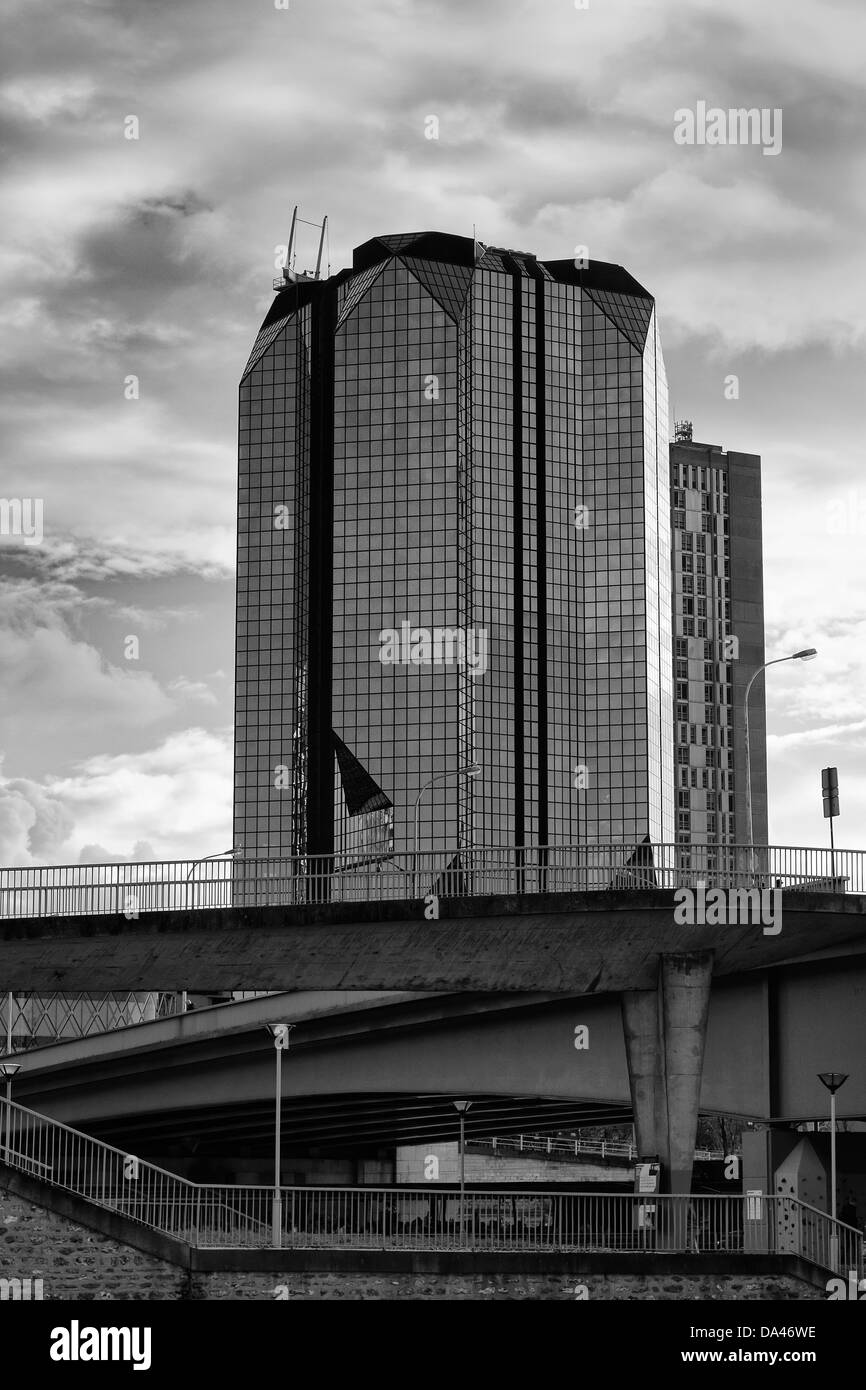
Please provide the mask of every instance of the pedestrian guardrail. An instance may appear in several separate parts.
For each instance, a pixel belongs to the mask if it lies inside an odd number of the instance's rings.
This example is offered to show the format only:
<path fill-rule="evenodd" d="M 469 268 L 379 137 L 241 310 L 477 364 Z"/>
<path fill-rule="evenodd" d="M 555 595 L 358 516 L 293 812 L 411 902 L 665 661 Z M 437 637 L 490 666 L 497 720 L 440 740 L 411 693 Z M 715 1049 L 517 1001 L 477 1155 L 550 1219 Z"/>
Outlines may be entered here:
<path fill-rule="evenodd" d="M 89 993 L 81 991 L 72 993 L 15 991 L 0 994 L 0 1037 L 6 1038 L 10 1051 L 20 1052 L 49 1045 L 60 1040 L 81 1039 L 183 1013 L 183 994 L 176 992 L 135 992 Z"/>
<path fill-rule="evenodd" d="M 757 891 L 866 892 L 866 852 L 785 847 L 610 843 L 573 846 L 464 848 L 439 851 L 390 853 L 362 860 L 339 854 L 278 859 L 240 856 L 219 859 L 0 868 L 0 918 L 114 914 L 135 918 L 146 912 L 210 910 L 231 907 L 413 899 L 433 894 L 445 897 L 718 887 Z"/>
<path fill-rule="evenodd" d="M 482 1149 L 486 1152 L 516 1154 L 539 1154 L 554 1158 L 568 1159 L 589 1156 L 624 1159 L 629 1163 L 634 1163 L 638 1156 L 637 1146 L 632 1142 L 625 1141 L 573 1139 L 561 1136 L 549 1136 L 541 1134 L 513 1134 L 505 1136 L 492 1136 L 485 1138 L 466 1138 L 466 1148 Z M 724 1151 L 705 1149 L 695 1150 L 695 1160 L 700 1161 L 723 1161 L 727 1156 Z"/>
<path fill-rule="evenodd" d="M 646 1195 L 558 1192 L 545 1189 L 458 1190 L 452 1187 L 281 1187 L 197 1184 L 3 1098 L 0 1102 L 0 1155 L 8 1167 L 41 1178 L 94 1204 L 198 1248 L 266 1248 L 323 1249 L 547 1251 L 708 1254 L 723 1251 L 744 1256 L 777 1253 L 793 1254 L 836 1275 L 863 1270 L 863 1233 L 792 1197 L 768 1195 Z"/>

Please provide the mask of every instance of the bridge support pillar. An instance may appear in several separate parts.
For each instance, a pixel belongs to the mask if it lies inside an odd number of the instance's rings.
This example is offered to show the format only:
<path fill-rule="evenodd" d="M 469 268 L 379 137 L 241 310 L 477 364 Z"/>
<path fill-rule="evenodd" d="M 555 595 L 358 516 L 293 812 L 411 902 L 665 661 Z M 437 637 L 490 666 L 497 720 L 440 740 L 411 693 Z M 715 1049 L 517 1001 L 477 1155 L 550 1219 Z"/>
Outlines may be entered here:
<path fill-rule="evenodd" d="M 622 1015 L 639 1157 L 657 1156 L 662 1170 L 662 1189 L 675 1194 L 690 1192 L 714 953 L 705 951 L 660 956 L 658 985 L 655 991 L 628 991 L 622 995 Z"/>
<path fill-rule="evenodd" d="M 620 999 L 634 1118 L 635 1137 L 639 1158 L 656 1156 L 667 1170 L 666 1117 L 660 1059 L 658 995 L 656 990 L 625 991 Z"/>

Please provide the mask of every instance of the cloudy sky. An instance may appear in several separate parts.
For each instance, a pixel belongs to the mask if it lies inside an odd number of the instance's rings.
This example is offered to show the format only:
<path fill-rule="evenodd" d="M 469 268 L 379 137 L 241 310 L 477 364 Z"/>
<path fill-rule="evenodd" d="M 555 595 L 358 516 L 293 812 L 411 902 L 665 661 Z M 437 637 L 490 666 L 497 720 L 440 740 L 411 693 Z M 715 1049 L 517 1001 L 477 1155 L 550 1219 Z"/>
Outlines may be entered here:
<path fill-rule="evenodd" d="M 311 221 L 329 213 L 331 270 L 348 265 L 352 247 L 377 233 L 437 228 L 559 259 L 586 243 L 592 257 L 623 264 L 657 296 L 675 416 L 693 419 L 696 439 L 763 455 L 768 657 L 814 644 L 819 661 L 778 667 L 769 676 L 771 839 L 778 844 L 826 844 L 819 768 L 839 765 L 842 801 L 837 843 L 866 849 L 866 483 L 863 479 L 866 169 L 862 131 L 866 12 L 860 0 L 592 0 L 581 10 L 570 0 L 294 0 L 124 0 L 1 0 L 5 65 L 0 83 L 2 150 L 2 497 L 44 498 L 43 543 L 0 535 L 0 863 L 74 862 L 112 857 L 182 857 L 220 851 L 230 845 L 236 383 L 271 295 L 276 248 L 286 241 L 293 203 Z M 674 143 L 675 111 L 697 105 L 781 109 L 782 150 Z M 739 399 L 725 399 L 725 377 L 738 376 Z M 438 116 L 439 139 L 425 139 L 428 116 Z"/>

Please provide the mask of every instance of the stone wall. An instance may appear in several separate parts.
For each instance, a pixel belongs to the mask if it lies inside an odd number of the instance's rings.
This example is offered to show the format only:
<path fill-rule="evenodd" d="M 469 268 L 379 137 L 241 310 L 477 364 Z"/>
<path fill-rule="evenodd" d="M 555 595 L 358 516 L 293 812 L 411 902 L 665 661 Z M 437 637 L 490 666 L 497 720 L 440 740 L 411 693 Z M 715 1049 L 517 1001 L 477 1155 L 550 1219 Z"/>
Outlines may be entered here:
<path fill-rule="evenodd" d="M 711 1301 L 734 1300 L 807 1300 L 826 1297 L 822 1292 L 788 1276 L 738 1277 L 658 1275 L 471 1275 L 332 1273 L 265 1273 L 237 1272 L 192 1275 L 192 1297 L 197 1299 L 350 1300 L 555 1300 L 690 1300 Z"/>
<path fill-rule="evenodd" d="M 0 1279 L 41 1280 L 43 1300 L 95 1299 L 176 1299 L 189 1295 L 189 1272 L 138 1250 L 0 1188 Z"/>

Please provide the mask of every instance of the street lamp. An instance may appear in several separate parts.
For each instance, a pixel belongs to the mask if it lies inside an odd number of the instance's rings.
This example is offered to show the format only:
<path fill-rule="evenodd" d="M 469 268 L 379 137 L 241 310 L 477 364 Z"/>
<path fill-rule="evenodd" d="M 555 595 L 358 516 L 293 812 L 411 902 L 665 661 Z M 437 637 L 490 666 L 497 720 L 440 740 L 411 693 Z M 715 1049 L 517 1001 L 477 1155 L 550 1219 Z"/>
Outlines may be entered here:
<path fill-rule="evenodd" d="M 746 686 L 744 701 L 745 731 L 747 840 L 749 850 L 749 867 L 750 877 L 754 876 L 753 815 L 752 808 L 752 786 L 750 748 L 749 709 L 749 697 L 752 686 L 759 675 L 770 666 L 793 660 L 812 661 L 817 655 L 817 649 L 812 648 L 801 650 L 783 658 L 778 658 L 764 664 L 755 671 Z"/>
<path fill-rule="evenodd" d="M 194 861 L 187 876 L 188 883 L 196 869 L 200 864 L 214 860 L 221 859 L 227 856 L 234 856 L 241 853 L 241 847 L 233 847 L 227 850 L 201 857 Z M 195 906 L 195 889 L 196 885 L 194 883 L 193 888 L 193 894 L 192 905 Z"/>
<path fill-rule="evenodd" d="M 836 1173 L 836 1115 L 835 1094 L 848 1078 L 849 1074 L 835 1073 L 820 1073 L 818 1078 L 830 1093 L 831 1155 L 831 1190 L 830 1213 L 833 1222 L 837 1219 Z M 835 1242 L 837 1238 L 834 1234 L 831 1238 L 831 1244 Z"/>
<path fill-rule="evenodd" d="M 21 1069 L 21 1064 L 3 1060 L 0 1064 L 0 1073 L 6 1080 L 6 1103 L 5 1107 L 6 1121 L 4 1128 L 4 1161 L 9 1162 L 11 1126 L 12 1079 Z"/>
<path fill-rule="evenodd" d="M 272 1038 L 275 1050 L 276 1067 L 275 1074 L 275 1155 L 274 1188 L 272 1207 L 272 1244 L 278 1248 L 281 1244 L 282 1217 L 281 1212 L 281 1092 L 282 1088 L 281 1075 L 282 1052 L 289 1050 L 289 1035 L 295 1025 L 282 1023 L 265 1025 Z"/>
<path fill-rule="evenodd" d="M 414 816 L 413 890 L 413 897 L 417 895 L 417 863 L 420 822 L 420 803 L 424 792 L 436 782 L 463 775 L 472 778 L 478 777 L 482 771 L 480 763 L 472 762 L 450 772 L 444 772 L 433 776 L 422 786 L 415 801 Z"/>
<path fill-rule="evenodd" d="M 465 1189 L 465 1115 L 473 1102 L 466 1100 L 458 1100 L 453 1103 L 459 1114 L 460 1127 L 459 1150 L 460 1215 L 461 1246 L 465 1244 L 465 1209 L 464 1205 Z"/>

